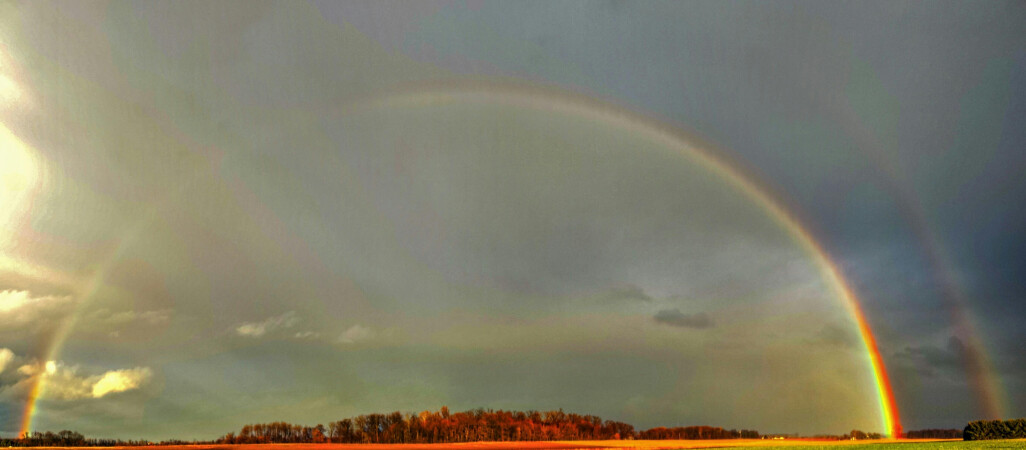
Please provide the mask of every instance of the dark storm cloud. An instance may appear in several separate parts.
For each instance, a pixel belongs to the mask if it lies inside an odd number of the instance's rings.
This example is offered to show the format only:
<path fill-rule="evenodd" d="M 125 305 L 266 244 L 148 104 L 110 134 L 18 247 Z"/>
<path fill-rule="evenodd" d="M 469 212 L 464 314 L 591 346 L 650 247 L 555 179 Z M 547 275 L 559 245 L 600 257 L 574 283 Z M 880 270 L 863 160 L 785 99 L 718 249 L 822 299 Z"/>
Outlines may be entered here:
<path fill-rule="evenodd" d="M 944 347 L 932 345 L 910 346 L 897 353 L 895 357 L 901 363 L 908 364 L 921 375 L 928 376 L 960 377 L 964 375 L 965 353 L 965 344 L 955 336 L 951 336 Z"/>
<path fill-rule="evenodd" d="M 5 437 L 17 435 L 20 430 L 21 411 L 20 408 L 22 406 L 20 402 L 10 402 L 0 401 L 0 431 Z"/>
<path fill-rule="evenodd" d="M 1024 342 L 1026 342 L 1026 330 L 1020 329 L 1017 333 L 1011 333 L 994 345 L 994 350 L 990 357 L 998 369 L 1007 374 L 1016 378 L 1021 378 L 1023 383 L 1026 383 L 1026 358 L 1022 357 L 1025 349 Z"/>
<path fill-rule="evenodd" d="M 683 313 L 678 309 L 667 309 L 658 311 L 653 317 L 656 322 L 676 327 L 684 328 L 701 329 L 710 328 L 715 325 L 712 320 L 707 314 L 703 312 L 688 314 Z"/>

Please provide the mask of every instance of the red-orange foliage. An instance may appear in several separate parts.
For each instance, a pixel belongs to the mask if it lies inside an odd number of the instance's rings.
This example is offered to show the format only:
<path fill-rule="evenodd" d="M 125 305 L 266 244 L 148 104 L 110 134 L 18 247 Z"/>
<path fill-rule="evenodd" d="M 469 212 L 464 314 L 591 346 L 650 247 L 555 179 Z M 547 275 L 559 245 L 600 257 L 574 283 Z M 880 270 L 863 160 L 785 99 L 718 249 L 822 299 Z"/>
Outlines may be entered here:
<path fill-rule="evenodd" d="M 327 426 L 307 427 L 280 422 L 244 426 L 238 434 L 230 433 L 219 439 L 218 443 L 234 444 L 257 443 L 305 443 L 329 441 L 335 443 L 442 443 L 488 441 L 606 440 L 613 439 L 712 439 L 759 438 L 758 432 L 746 430 L 738 431 L 712 427 L 655 428 L 637 433 L 632 425 L 618 421 L 602 420 L 599 416 L 567 413 L 561 410 L 547 412 L 491 410 L 478 409 L 453 413 L 443 406 L 438 412 L 425 411 L 418 414 L 403 414 L 399 412 L 363 415 L 332 422 Z"/>

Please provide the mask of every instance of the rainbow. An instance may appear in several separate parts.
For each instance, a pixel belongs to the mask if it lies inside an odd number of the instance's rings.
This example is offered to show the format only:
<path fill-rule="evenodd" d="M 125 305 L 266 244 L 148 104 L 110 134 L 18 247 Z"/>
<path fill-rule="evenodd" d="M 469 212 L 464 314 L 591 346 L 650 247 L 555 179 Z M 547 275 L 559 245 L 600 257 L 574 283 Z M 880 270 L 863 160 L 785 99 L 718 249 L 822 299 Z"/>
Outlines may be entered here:
<path fill-rule="evenodd" d="M 39 399 L 45 390 L 47 373 L 41 371 L 36 377 L 35 383 L 30 387 L 23 414 L 19 435 L 25 435 L 31 432 L 33 419 Z M 57 360 L 59 352 L 78 319 L 84 301 L 80 301 L 75 313 L 71 315 L 60 324 L 52 337 L 43 362 Z M 85 299 L 92 298 L 102 284 L 103 274 L 100 270 L 87 282 L 80 298 Z M 113 258 L 109 258 L 104 268 L 108 268 Z"/>
<path fill-rule="evenodd" d="M 349 101 L 334 112 L 344 115 L 382 108 L 414 108 L 457 103 L 474 102 L 497 103 L 582 117 L 644 137 L 695 161 L 750 199 L 772 218 L 813 261 L 830 288 L 841 301 L 858 329 L 874 381 L 880 413 L 881 427 L 890 437 L 901 437 L 901 423 L 891 384 L 875 339 L 855 294 L 827 252 L 792 211 L 783 205 L 770 187 L 760 182 L 738 162 L 729 160 L 722 151 L 672 126 L 613 104 L 581 95 L 534 86 L 474 81 L 455 83 L 418 84 Z M 126 237 L 83 288 L 79 309 L 101 286 L 106 272 L 130 240 Z M 45 391 L 45 376 L 39 376 L 26 402 L 20 433 L 29 433 L 40 395 Z M 56 332 L 47 352 L 47 360 L 55 360 L 74 325 L 77 313 Z"/>
<path fill-rule="evenodd" d="M 963 340 L 966 345 L 964 357 L 970 387 L 974 390 L 980 411 L 987 419 L 1000 419 L 1007 416 L 1007 407 L 1001 383 L 986 353 L 978 328 L 969 313 L 967 295 L 954 275 L 952 258 L 948 255 L 935 232 L 926 223 L 927 216 L 920 202 L 916 201 L 916 194 L 905 184 L 901 182 L 901 173 L 892 155 L 882 149 L 886 148 L 849 103 L 845 102 L 828 103 L 836 116 L 841 118 L 839 123 L 849 136 L 853 137 L 861 150 L 884 176 L 879 178 L 883 187 L 898 206 L 897 210 L 914 235 L 932 272 L 941 275 L 941 297 L 951 318 L 955 336 Z"/>
<path fill-rule="evenodd" d="M 81 299 L 77 304 L 75 312 L 69 315 L 58 327 L 50 339 L 50 345 L 46 347 L 44 362 L 58 360 L 64 343 L 74 328 L 89 299 L 93 298 L 103 285 L 107 273 L 118 260 L 125 249 L 133 243 L 147 223 L 152 219 L 157 209 L 152 206 L 129 230 L 125 237 L 120 240 L 117 245 L 107 256 L 99 267 L 77 292 L 77 297 Z M 47 374 L 41 373 L 36 376 L 35 382 L 30 389 L 25 403 L 19 435 L 24 435 L 31 432 L 33 419 L 36 413 L 39 399 L 45 391 Z"/>
<path fill-rule="evenodd" d="M 759 182 L 738 163 L 728 159 L 712 145 L 683 132 L 677 128 L 618 106 L 588 97 L 541 87 L 476 81 L 463 83 L 441 83 L 421 85 L 359 101 L 343 109 L 342 114 L 377 108 L 410 108 L 466 102 L 498 103 L 530 109 L 542 110 L 583 117 L 642 136 L 693 159 L 754 201 L 810 256 L 857 326 L 873 374 L 881 416 L 881 426 L 889 436 L 897 438 L 902 436 L 901 423 L 891 383 L 882 359 L 874 336 L 853 290 L 842 276 L 839 269 L 813 235 L 777 198 L 769 187 Z"/>

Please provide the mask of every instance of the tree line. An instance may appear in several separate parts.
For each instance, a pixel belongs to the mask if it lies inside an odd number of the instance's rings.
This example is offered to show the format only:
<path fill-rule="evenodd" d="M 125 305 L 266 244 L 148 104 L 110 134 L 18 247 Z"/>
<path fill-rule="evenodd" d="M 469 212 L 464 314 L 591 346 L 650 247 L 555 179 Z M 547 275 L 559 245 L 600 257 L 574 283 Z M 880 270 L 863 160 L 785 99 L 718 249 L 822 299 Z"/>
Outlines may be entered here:
<path fill-rule="evenodd" d="M 689 440 L 720 439 L 756 439 L 760 438 L 759 432 L 754 430 L 737 430 L 733 429 L 729 430 L 717 427 L 703 426 L 689 426 L 687 427 L 674 427 L 672 428 L 660 427 L 653 428 L 639 432 L 637 435 L 639 439 L 654 440 L 684 439 Z"/>
<path fill-rule="evenodd" d="M 905 433 L 904 437 L 911 439 L 963 439 L 963 430 L 957 429 L 924 429 L 922 430 L 913 430 Z"/>
<path fill-rule="evenodd" d="M 418 414 L 400 412 L 367 414 L 343 419 L 324 425 L 308 426 L 279 422 L 244 425 L 238 433 L 231 432 L 212 441 L 193 441 L 169 440 L 159 442 L 87 438 L 73 431 L 27 433 L 15 439 L 0 438 L 0 447 L 52 447 L 73 446 L 80 447 L 203 444 L 297 443 L 446 443 L 488 441 L 616 440 L 623 439 L 667 440 L 672 439 L 698 440 L 705 439 L 748 439 L 771 438 L 779 435 L 763 435 L 754 430 L 739 430 L 708 426 L 660 427 L 637 431 L 632 424 L 562 411 L 512 411 L 484 409 L 480 408 L 461 412 L 452 412 L 444 406 L 437 411 L 425 411 Z M 1016 438 L 1026 438 L 1026 418 L 1008 421 L 979 421 L 969 423 L 964 430 L 950 429 L 932 429 L 909 431 L 903 436 L 910 438 L 959 438 L 964 436 L 965 440 Z M 880 439 L 880 434 L 854 430 L 844 435 L 819 435 L 813 437 L 823 439 Z"/>
<path fill-rule="evenodd" d="M 1021 439 L 1026 438 L 1026 418 L 1006 420 L 994 420 L 974 421 L 967 424 L 963 431 L 963 438 L 967 441 L 978 440 L 1001 439 Z"/>
<path fill-rule="evenodd" d="M 237 433 L 229 433 L 215 441 L 222 444 L 267 443 L 373 443 L 380 444 L 403 443 L 445 443 L 489 441 L 609 440 L 630 439 L 757 439 L 761 435 L 755 430 L 727 430 L 719 427 L 699 426 L 669 428 L 659 427 L 637 432 L 632 424 L 604 419 L 597 416 L 566 413 L 562 409 L 553 411 L 514 411 L 477 409 L 454 413 L 444 406 L 436 412 L 425 411 L 418 414 L 394 412 L 386 414 L 369 414 L 343 419 L 325 425 L 305 426 L 280 422 L 246 425 Z"/>
<path fill-rule="evenodd" d="M 631 424 L 603 419 L 597 416 L 553 411 L 511 411 L 478 409 L 452 413 L 444 406 L 436 412 L 427 411 L 416 414 L 405 414 L 398 412 L 361 415 L 311 427 L 280 422 L 246 425 L 237 433 L 228 433 L 215 442 L 229 444 L 260 443 L 444 443 L 486 441 L 596 440 L 633 439 L 638 435 Z"/>
<path fill-rule="evenodd" d="M 0 447 L 104 447 L 125 446 L 152 445 L 149 441 L 124 440 L 108 439 L 87 438 L 79 432 L 67 430 L 56 432 L 49 431 L 25 433 L 15 439 L 0 438 Z"/>
<path fill-rule="evenodd" d="M 840 439 L 845 440 L 855 440 L 878 439 L 882 439 L 884 436 L 881 434 L 872 432 L 868 433 L 860 430 L 854 429 L 849 433 L 845 435 L 840 436 Z"/>

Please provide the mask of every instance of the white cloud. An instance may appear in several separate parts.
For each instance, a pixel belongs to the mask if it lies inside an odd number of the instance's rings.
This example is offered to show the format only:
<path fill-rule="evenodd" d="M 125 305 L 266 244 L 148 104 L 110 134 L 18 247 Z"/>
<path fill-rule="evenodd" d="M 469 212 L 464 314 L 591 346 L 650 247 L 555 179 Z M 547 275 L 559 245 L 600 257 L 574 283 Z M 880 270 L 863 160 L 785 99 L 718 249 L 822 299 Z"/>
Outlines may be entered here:
<path fill-rule="evenodd" d="M 2 290 L 0 294 L 0 322 L 12 327 L 65 317 L 72 309 L 67 307 L 73 302 L 70 296 L 32 296 L 30 292 L 25 290 Z"/>
<path fill-rule="evenodd" d="M 41 330 L 51 328 L 75 312 L 75 300 L 69 296 L 35 296 L 28 290 L 2 290 L 0 294 L 0 322 L 3 326 L 0 332 L 7 333 L 20 333 L 27 329 L 37 329 Z M 173 311 L 168 309 L 139 312 L 131 311 L 113 311 L 103 308 L 84 313 L 75 325 L 78 331 L 101 332 L 107 334 L 128 326 L 148 326 L 159 325 L 170 320 Z"/>
<path fill-rule="evenodd" d="M 147 311 L 139 314 L 139 319 L 150 324 L 157 324 L 164 323 L 170 320 L 171 316 L 172 310 L 168 309 L 160 310 Z"/>
<path fill-rule="evenodd" d="M 108 310 L 104 309 L 98 311 L 94 314 L 96 318 L 106 324 L 118 326 L 133 322 L 136 318 L 134 311 L 124 311 L 113 313 Z"/>
<path fill-rule="evenodd" d="M 92 397 L 90 392 L 92 383 L 89 379 L 78 374 L 78 367 L 72 367 L 58 366 L 55 361 L 47 361 L 44 368 L 35 368 L 34 377 L 43 377 L 44 387 L 42 394 L 45 398 L 59 400 L 73 400 Z"/>
<path fill-rule="evenodd" d="M 321 333 L 313 331 L 302 331 L 297 333 L 293 336 L 297 339 L 309 339 L 311 340 L 319 338 L 321 335 Z"/>
<path fill-rule="evenodd" d="M 20 375 L 30 376 L 34 375 L 38 372 L 38 368 L 33 365 L 27 364 L 19 367 L 17 371 Z"/>
<path fill-rule="evenodd" d="M 140 313 L 133 311 L 127 311 L 113 312 L 105 308 L 94 311 L 86 316 L 86 321 L 97 325 L 112 326 L 122 326 L 137 322 L 147 325 L 158 325 L 170 320 L 172 310 L 168 309 L 147 311 Z"/>
<path fill-rule="evenodd" d="M 259 322 L 244 323 L 235 328 L 235 332 L 240 336 L 251 337 L 256 338 L 278 329 L 290 328 L 299 322 L 300 320 L 296 315 L 295 311 L 290 311 L 278 316 L 271 317 L 263 321 Z"/>
<path fill-rule="evenodd" d="M 0 373 L 3 373 L 7 366 L 14 358 L 14 352 L 7 348 L 0 348 Z"/>
<path fill-rule="evenodd" d="M 0 386 L 0 395 L 7 397 L 23 397 L 37 384 L 43 382 L 42 397 L 53 400 L 65 400 L 98 399 L 114 393 L 136 390 L 144 386 L 152 377 L 153 373 L 150 368 L 144 367 L 111 370 L 98 374 L 83 373 L 79 366 L 69 366 L 57 361 L 50 360 L 43 362 L 37 361 L 21 365 L 17 370 L 16 381 L 6 386 Z M 5 365 L 18 357 L 8 349 L 0 349 L 0 361 L 6 360 Z"/>
<path fill-rule="evenodd" d="M 138 368 L 107 371 L 92 387 L 92 398 L 100 398 L 110 393 L 120 392 L 137 389 L 144 383 L 150 379 L 152 373 L 149 368 Z"/>
<path fill-rule="evenodd" d="M 352 344 L 372 338 L 374 334 L 373 330 L 368 327 L 356 324 L 343 332 L 338 341 L 345 344 Z"/>
<path fill-rule="evenodd" d="M 28 291 L 23 291 L 5 290 L 0 293 L 0 312 L 9 312 L 31 302 Z"/>

